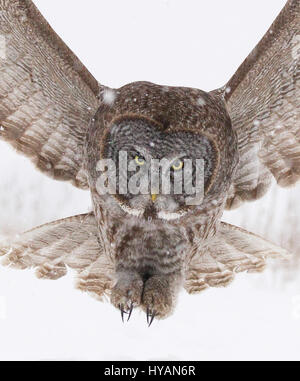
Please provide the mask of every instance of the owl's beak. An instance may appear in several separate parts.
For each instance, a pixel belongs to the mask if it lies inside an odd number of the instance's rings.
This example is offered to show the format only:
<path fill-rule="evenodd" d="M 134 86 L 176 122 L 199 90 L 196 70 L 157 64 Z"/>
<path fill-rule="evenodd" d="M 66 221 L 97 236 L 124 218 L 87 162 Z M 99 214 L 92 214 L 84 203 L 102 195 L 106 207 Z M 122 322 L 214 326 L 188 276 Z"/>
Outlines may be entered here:
<path fill-rule="evenodd" d="M 152 203 L 153 202 L 155 202 L 157 198 L 157 194 L 151 194 Z"/>

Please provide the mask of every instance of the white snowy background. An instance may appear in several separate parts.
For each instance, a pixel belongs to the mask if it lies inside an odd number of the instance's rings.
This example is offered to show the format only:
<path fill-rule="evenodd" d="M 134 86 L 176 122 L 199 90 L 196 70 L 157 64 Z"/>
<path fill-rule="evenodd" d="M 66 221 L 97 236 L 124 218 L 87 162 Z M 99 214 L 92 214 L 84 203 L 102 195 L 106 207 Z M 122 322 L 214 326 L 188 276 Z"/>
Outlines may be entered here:
<path fill-rule="evenodd" d="M 240 274 L 228 288 L 208 290 L 196 296 L 190 296 L 182 291 L 175 314 L 166 320 L 154 322 L 150 330 L 146 325 L 146 318 L 142 312 L 134 311 L 131 321 L 123 325 L 119 313 L 108 303 L 100 303 L 89 296 L 74 289 L 72 272 L 58 281 L 42 281 L 35 278 L 32 271 L 21 271 L 0 267 L 0 360 L 176 360 L 300 360 L 300 273 L 299 262 L 295 256 L 289 265 L 270 264 L 269 269 L 261 274 Z M 53 27 L 101 83 L 113 87 L 119 87 L 132 81 L 147 80 L 160 84 L 189 86 L 209 90 L 219 87 L 225 83 L 260 39 L 285 4 L 285 0 L 100 0 L 35 0 L 36 4 Z M 54 181 L 37 172 L 27 159 L 17 154 L 5 143 L 0 142 L 0 236 L 11 235 L 45 222 L 88 211 L 91 206 L 88 192 L 80 191 L 67 184 Z M 300 256 L 300 185 L 287 190 L 275 187 L 262 200 L 248 204 L 235 211 L 224 213 L 224 220 L 246 228 L 284 246 L 291 248 Z"/>

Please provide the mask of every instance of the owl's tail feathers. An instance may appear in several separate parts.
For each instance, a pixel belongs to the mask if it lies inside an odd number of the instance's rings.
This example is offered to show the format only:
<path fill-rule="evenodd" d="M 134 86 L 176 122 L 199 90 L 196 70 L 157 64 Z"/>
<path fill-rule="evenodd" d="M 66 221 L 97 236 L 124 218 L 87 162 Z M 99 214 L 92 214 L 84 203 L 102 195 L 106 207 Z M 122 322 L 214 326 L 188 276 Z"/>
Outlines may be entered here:
<path fill-rule="evenodd" d="M 0 256 L 4 256 L 2 264 L 19 269 L 28 269 L 35 268 L 35 273 L 38 278 L 55 280 L 67 274 L 67 267 L 78 271 L 76 285 L 77 288 L 90 293 L 94 296 L 101 300 L 111 287 L 111 279 L 109 275 L 112 271 L 110 261 L 103 253 L 97 237 L 97 224 L 93 213 L 89 213 L 75 216 L 52 222 L 33 229 L 21 235 L 10 241 L 0 242 Z"/>
<path fill-rule="evenodd" d="M 267 258 L 274 258 L 287 260 L 291 257 L 290 253 L 284 249 L 277 246 L 254 234 L 232 225 L 222 222 L 221 221 L 219 229 L 215 236 L 199 251 L 193 256 L 189 266 L 185 283 L 185 289 L 190 293 L 197 293 L 209 287 L 226 287 L 234 278 L 235 273 L 246 271 L 249 272 L 260 272 L 264 270 Z"/>

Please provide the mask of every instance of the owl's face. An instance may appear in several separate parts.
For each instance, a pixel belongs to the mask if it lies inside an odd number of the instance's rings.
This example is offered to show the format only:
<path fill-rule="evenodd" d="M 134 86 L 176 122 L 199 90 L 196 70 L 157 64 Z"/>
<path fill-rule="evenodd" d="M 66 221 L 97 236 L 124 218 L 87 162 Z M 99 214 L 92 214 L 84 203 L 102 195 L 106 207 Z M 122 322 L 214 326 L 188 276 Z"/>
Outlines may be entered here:
<path fill-rule="evenodd" d="M 130 214 L 152 218 L 159 218 L 169 220 L 177 218 L 185 214 L 188 210 L 201 202 L 213 183 L 217 168 L 218 156 L 214 141 L 202 133 L 180 130 L 169 133 L 164 131 L 159 124 L 152 120 L 138 116 L 126 116 L 113 121 L 105 138 L 101 153 L 101 159 L 110 160 L 115 164 L 115 171 L 109 173 L 110 180 L 116 190 L 111 192 L 123 210 Z M 111 181 L 115 175 L 116 181 Z"/>

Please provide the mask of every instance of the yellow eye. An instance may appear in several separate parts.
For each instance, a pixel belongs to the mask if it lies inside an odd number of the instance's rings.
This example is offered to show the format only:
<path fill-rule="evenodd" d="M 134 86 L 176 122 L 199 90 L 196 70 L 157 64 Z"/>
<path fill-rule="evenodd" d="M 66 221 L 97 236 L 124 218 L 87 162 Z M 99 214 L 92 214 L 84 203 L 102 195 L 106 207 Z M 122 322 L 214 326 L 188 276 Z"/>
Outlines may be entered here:
<path fill-rule="evenodd" d="M 175 163 L 175 164 L 172 165 L 172 168 L 176 171 L 181 170 L 183 167 L 183 161 L 179 160 L 178 159 Z"/>
<path fill-rule="evenodd" d="M 144 165 L 145 164 L 145 160 L 144 159 L 139 157 L 140 156 L 136 156 L 135 158 L 135 162 L 140 166 Z"/>

